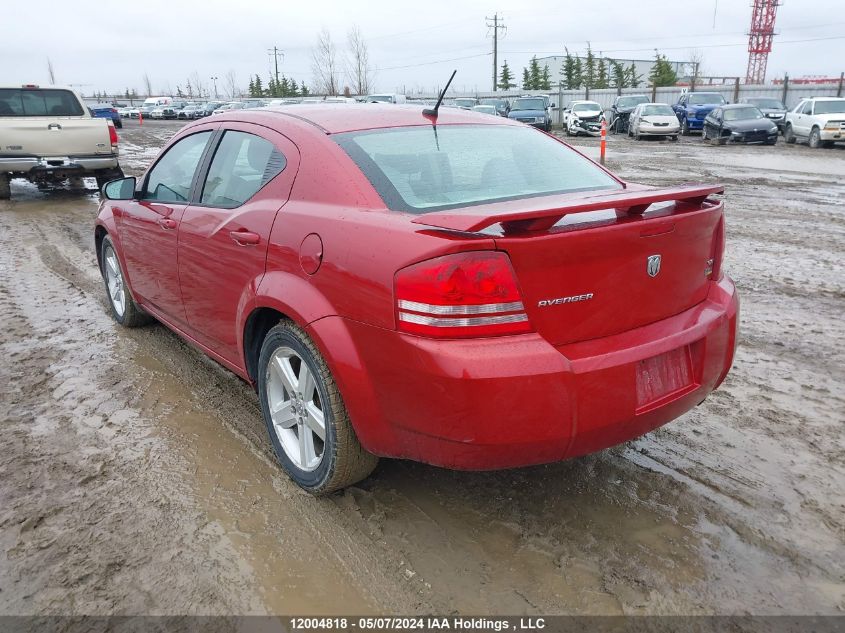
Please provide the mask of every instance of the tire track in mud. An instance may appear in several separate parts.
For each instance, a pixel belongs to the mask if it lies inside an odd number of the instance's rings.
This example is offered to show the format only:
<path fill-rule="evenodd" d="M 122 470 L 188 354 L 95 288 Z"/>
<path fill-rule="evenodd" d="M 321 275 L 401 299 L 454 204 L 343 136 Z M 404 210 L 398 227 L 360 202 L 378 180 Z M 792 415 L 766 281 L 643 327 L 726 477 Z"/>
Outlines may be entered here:
<path fill-rule="evenodd" d="M 38 471 L 14 474 L 10 464 L 3 463 L 4 485 L 13 486 L 19 477 L 66 480 L 67 495 L 90 500 L 110 525 L 111 538 L 97 545 L 140 553 L 170 543 L 171 562 L 157 556 L 130 560 L 112 551 L 102 566 L 73 531 L 61 522 L 47 531 L 45 517 L 60 516 L 70 523 L 102 523 L 83 512 L 78 515 L 67 505 L 56 505 L 57 483 L 35 499 L 4 490 L 3 499 L 14 499 L 3 519 L 4 530 L 23 516 L 19 539 L 6 550 L 32 566 L 40 555 L 29 548 L 24 535 L 34 528 L 51 535 L 35 546 L 53 554 L 43 567 L 60 576 L 58 584 L 71 593 L 59 605 L 42 590 L 29 592 L 22 571 L 13 565 L 7 578 L 0 574 L 0 601 L 14 612 L 48 612 L 55 607 L 72 613 L 78 605 L 86 612 L 136 611 L 211 613 L 275 612 L 283 608 L 299 612 L 334 610 L 371 612 L 386 597 L 410 612 L 417 599 L 406 599 L 404 587 L 382 577 L 384 562 L 362 553 L 353 540 L 331 524 L 309 497 L 303 498 L 265 457 L 248 450 L 231 434 L 243 453 L 264 468 L 262 495 L 243 508 L 232 502 L 228 513 L 198 504 L 189 466 L 175 448 L 150 438 L 163 435 L 172 444 L 174 430 L 157 428 L 174 409 L 166 400 L 162 411 L 156 410 L 167 382 L 176 378 L 162 365 L 127 373 L 121 365 L 137 355 L 138 344 L 162 335 L 163 328 L 153 326 L 124 338 L 107 316 L 93 255 L 60 238 L 64 232 L 55 224 L 47 228 L 16 215 L 17 232 L 31 232 L 24 249 L 18 241 L 0 239 L 0 267 L 7 272 L 16 268 L 15 287 L 3 283 L 0 306 L 8 329 L 2 345 L 26 349 L 19 372 L 8 376 L 7 384 L 16 387 L 19 395 L 9 398 L 10 409 L 19 411 L 15 417 L 3 416 L 5 425 L 16 423 L 15 432 L 24 444 L 10 453 L 37 454 Z M 260 566 L 258 555 L 248 564 L 242 549 L 249 549 L 224 522 L 239 510 L 246 516 L 263 502 L 267 520 L 278 517 L 280 492 L 290 531 L 305 534 L 288 539 L 302 548 L 302 556 L 267 557 L 283 568 L 280 574 Z M 329 573 L 325 588 L 312 586 L 320 577 L 298 579 L 294 585 L 316 600 L 309 604 L 295 595 L 267 600 L 268 581 L 285 582 L 285 574 L 307 576 L 311 563 Z M 125 568 L 135 583 L 148 586 L 133 600 L 124 595 L 98 601 L 96 587 L 114 586 L 113 576 Z M 273 525 L 264 524 L 264 547 L 286 548 Z M 34 423 L 46 416 L 52 420 L 35 441 L 30 437 Z M 199 432 L 208 432 L 208 412 L 193 412 Z M 170 518 L 147 512 L 147 501 L 160 506 L 163 498 Z M 161 582 L 178 591 L 152 599 L 152 588 Z M 53 510 L 27 518 L 29 505 L 49 505 Z M 79 471 L 72 462 L 78 452 L 94 467 Z M 60 450 L 44 447 L 59 432 L 64 440 Z M 132 501 L 107 510 L 110 499 L 124 495 Z M 332 604 L 317 599 L 323 589 L 331 588 Z M 8 591 L 6 582 L 25 585 L 20 594 Z M 32 346 L 32 330 L 45 345 Z M 177 423 L 185 422 L 187 410 L 180 410 Z M 247 414 L 255 416 L 258 408 L 251 402 Z M 131 511 L 136 503 L 146 507 L 143 513 Z M 43 585 L 57 585 L 54 574 Z M 354 589 L 343 586 L 345 576 Z M 7 224 L 2 234 L 12 235 Z M 226 373 L 213 365 L 213 373 Z"/>

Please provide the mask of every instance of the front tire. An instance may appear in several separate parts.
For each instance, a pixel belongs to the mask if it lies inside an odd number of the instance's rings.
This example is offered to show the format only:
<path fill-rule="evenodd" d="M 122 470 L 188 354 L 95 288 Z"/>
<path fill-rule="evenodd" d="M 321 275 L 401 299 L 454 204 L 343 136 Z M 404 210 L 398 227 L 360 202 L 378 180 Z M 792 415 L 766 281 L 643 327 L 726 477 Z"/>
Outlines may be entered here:
<path fill-rule="evenodd" d="M 688 136 L 690 133 L 690 129 L 688 121 L 686 117 L 684 117 L 681 122 L 681 134 L 684 136 Z"/>
<path fill-rule="evenodd" d="M 283 469 L 300 487 L 315 495 L 327 494 L 353 484 L 367 477 L 377 465 L 378 458 L 365 450 L 360 444 L 353 428 L 340 393 L 326 362 L 311 339 L 301 328 L 289 321 L 283 321 L 268 332 L 261 349 L 257 377 L 261 409 L 274 451 Z"/>
<path fill-rule="evenodd" d="M 0 200 L 8 200 L 11 198 L 10 179 L 8 175 L 0 175 Z"/>
<path fill-rule="evenodd" d="M 130 290 L 126 284 L 121 265 L 111 238 L 107 234 L 103 239 L 100 252 L 100 266 L 107 293 L 108 300 L 113 317 L 120 325 L 130 328 L 143 326 L 153 321 L 152 317 L 139 308 L 132 297 Z"/>
<path fill-rule="evenodd" d="M 813 149 L 817 149 L 822 146 L 819 128 L 815 127 L 811 131 L 808 140 L 808 146 Z"/>

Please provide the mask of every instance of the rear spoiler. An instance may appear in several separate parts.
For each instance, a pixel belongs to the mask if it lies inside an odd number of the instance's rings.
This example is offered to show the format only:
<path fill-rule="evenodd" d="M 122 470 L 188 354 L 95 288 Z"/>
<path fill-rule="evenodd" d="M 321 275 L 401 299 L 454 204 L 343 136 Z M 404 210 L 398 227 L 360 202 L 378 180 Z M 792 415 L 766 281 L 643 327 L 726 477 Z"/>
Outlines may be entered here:
<path fill-rule="evenodd" d="M 455 211 L 432 212 L 418 216 L 411 222 L 433 227 L 464 232 L 476 232 L 495 224 L 501 224 L 505 232 L 532 231 L 547 230 L 567 214 L 613 209 L 632 215 L 642 215 L 652 204 L 669 201 L 676 201 L 689 208 L 698 208 L 710 195 L 724 193 L 724 185 L 688 184 L 673 187 L 606 192 L 590 195 L 583 195 L 571 198 L 547 208 L 531 208 L 508 211 L 491 211 L 489 205 Z"/>

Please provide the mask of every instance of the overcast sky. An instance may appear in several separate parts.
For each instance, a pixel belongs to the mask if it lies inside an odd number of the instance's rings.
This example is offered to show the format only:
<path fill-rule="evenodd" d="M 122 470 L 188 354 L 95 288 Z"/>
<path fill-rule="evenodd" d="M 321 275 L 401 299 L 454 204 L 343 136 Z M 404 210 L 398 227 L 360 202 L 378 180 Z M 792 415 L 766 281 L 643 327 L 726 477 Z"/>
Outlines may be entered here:
<path fill-rule="evenodd" d="M 47 84 L 47 58 L 52 59 L 57 83 L 74 85 L 85 94 L 98 90 L 123 93 L 127 87 L 143 91 L 143 73 L 149 73 L 155 93 L 174 91 L 194 72 L 205 82 L 215 75 L 222 94 L 226 76 L 231 70 L 244 89 L 251 73 L 269 77 L 270 59 L 266 49 L 278 46 L 284 53 L 279 72 L 312 85 L 311 49 L 321 28 L 327 27 L 342 55 L 349 27 L 357 23 L 367 40 L 377 88 L 382 91 L 431 89 L 444 83 L 453 68 L 459 70 L 453 85 L 462 90 L 489 90 L 492 79 L 491 39 L 484 20 L 498 9 L 508 28 L 499 46 L 499 63 L 506 59 L 518 76 L 531 57 L 562 53 L 565 45 L 573 52 L 585 50 L 587 37 L 595 50 L 616 58 L 652 58 L 654 46 L 672 60 L 684 60 L 693 48 L 704 54 L 703 73 L 710 75 L 744 75 L 747 61 L 746 37 L 751 11 L 749 0 L 720 0 L 714 21 L 715 0 L 671 4 L 663 0 L 639 0 L 628 3 L 539 0 L 506 3 L 432 0 L 411 3 L 394 0 L 297 2 L 262 0 L 145 1 L 90 4 L 51 0 L 6 2 L 14 3 L 14 12 L 6 11 L 0 47 L 0 85 Z M 845 19 L 842 0 L 788 0 L 779 8 L 774 52 L 769 57 L 768 76 L 837 75 L 845 69 Z M 618 17 L 608 13 L 611 7 L 619 7 Z"/>

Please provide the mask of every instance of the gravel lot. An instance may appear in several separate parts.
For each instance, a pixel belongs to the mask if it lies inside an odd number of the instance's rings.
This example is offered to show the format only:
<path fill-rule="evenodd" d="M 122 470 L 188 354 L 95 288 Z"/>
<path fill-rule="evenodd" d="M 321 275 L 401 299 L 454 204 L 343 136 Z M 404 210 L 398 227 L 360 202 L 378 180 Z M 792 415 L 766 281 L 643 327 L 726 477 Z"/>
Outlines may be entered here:
<path fill-rule="evenodd" d="M 0 463 L 0 614 L 236 614 L 292 613 L 841 614 L 845 609 L 845 318 L 845 148 L 814 151 L 805 146 L 712 147 L 691 136 L 676 143 L 609 138 L 609 167 L 626 178 L 653 184 L 714 180 L 726 184 L 728 239 L 726 269 L 738 284 L 742 302 L 741 339 L 734 370 L 720 390 L 684 418 L 626 445 L 560 464 L 496 473 L 456 473 L 408 462 L 384 460 L 370 480 L 330 498 L 314 499 L 301 492 L 275 467 L 253 390 L 159 325 L 133 331 L 118 328 L 109 317 L 92 247 L 97 191 L 44 193 L 18 180 L 12 184 L 13 202 L 0 202 L 0 423 L 4 437 Z M 139 175 L 180 123 L 131 121 L 120 131 L 125 171 Z M 597 139 L 575 140 L 589 155 L 597 155 Z"/>

